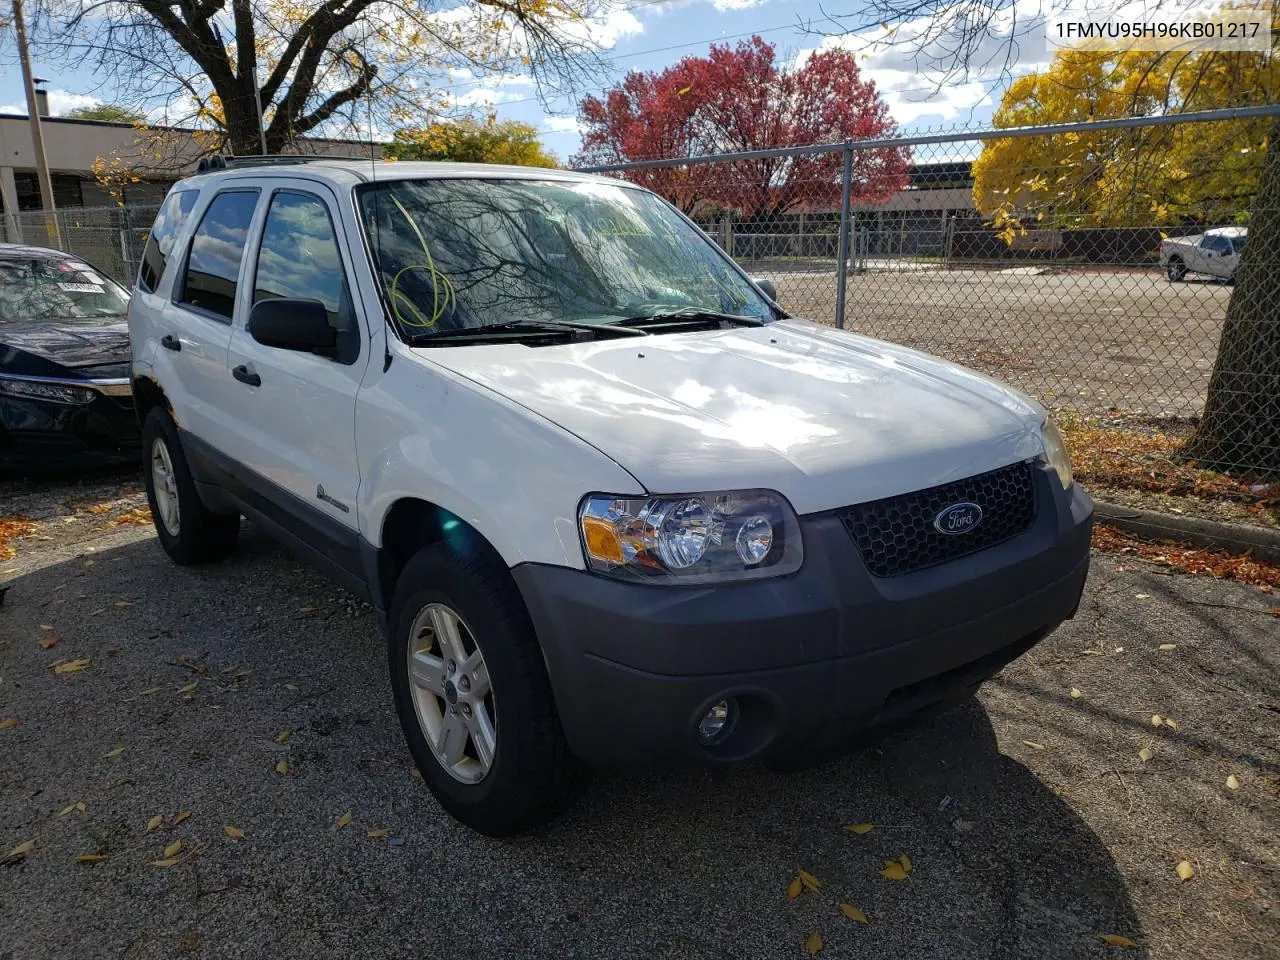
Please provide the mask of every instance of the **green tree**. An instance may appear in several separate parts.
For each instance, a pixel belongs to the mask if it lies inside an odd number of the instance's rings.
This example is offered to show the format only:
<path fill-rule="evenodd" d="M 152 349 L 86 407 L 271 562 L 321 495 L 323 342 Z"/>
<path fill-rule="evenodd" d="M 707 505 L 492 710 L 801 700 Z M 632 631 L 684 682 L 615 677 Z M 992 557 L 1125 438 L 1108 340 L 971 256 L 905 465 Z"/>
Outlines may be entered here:
<path fill-rule="evenodd" d="M 77 107 L 67 112 L 64 117 L 70 119 L 95 120 L 139 125 L 145 122 L 143 115 L 136 111 L 114 104 L 102 103 L 91 106 Z"/>
<path fill-rule="evenodd" d="M 559 166 L 557 158 L 544 149 L 533 126 L 516 121 L 488 122 L 466 119 L 456 122 L 439 122 L 424 126 L 406 128 L 395 132 L 392 143 L 384 148 L 385 156 L 399 160 L 423 160 L 505 164 L 548 168 Z"/>

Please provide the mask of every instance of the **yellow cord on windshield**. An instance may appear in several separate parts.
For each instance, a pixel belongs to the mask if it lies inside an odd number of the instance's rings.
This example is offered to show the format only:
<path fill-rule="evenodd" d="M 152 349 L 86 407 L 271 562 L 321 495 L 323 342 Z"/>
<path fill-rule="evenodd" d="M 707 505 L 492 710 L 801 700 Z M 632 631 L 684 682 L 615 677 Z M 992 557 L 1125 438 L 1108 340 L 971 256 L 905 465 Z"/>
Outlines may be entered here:
<path fill-rule="evenodd" d="M 399 270 L 393 278 L 389 294 L 391 309 L 397 321 L 408 327 L 426 329 L 436 326 L 443 317 L 456 308 L 456 292 L 452 281 L 436 266 L 425 238 L 398 198 L 393 195 L 391 199 L 414 233 L 426 258 L 426 263 L 410 265 Z M 432 309 L 429 317 L 409 298 L 399 293 L 398 286 L 401 276 L 407 272 L 424 269 L 428 271 L 432 285 L 433 297 Z M 417 317 L 412 319 L 406 317 L 402 311 L 402 304 Z"/>

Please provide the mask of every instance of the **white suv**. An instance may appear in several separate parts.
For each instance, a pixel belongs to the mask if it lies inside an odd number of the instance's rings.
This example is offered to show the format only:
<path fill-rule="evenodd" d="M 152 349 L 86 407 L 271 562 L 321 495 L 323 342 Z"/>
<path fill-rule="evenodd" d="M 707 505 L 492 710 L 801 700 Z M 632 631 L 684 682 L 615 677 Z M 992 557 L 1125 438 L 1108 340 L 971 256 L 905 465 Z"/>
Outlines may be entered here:
<path fill-rule="evenodd" d="M 1086 578 L 1092 503 L 1075 483 L 1060 437 L 1037 403 L 981 375 L 916 352 L 786 316 L 765 281 L 752 281 L 684 216 L 646 189 L 573 172 L 445 164 L 316 161 L 285 164 L 245 159 L 177 183 L 154 224 L 130 310 L 135 399 L 143 424 L 147 487 L 159 541 L 178 564 L 215 559 L 233 550 L 242 514 L 372 602 L 387 637 L 394 700 L 413 758 L 442 806 L 465 823 L 494 836 L 522 831 L 566 806 L 591 765 L 638 767 L 754 760 L 791 769 L 843 753 L 867 734 L 960 699 L 1074 613 Z"/>

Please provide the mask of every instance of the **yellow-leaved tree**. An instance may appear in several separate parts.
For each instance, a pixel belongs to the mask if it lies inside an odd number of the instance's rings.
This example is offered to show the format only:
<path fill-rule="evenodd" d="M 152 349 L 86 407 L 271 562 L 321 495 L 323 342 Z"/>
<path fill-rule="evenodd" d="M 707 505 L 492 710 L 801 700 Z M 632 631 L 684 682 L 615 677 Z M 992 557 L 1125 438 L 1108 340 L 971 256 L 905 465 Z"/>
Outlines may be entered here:
<path fill-rule="evenodd" d="M 973 168 L 975 205 L 1007 231 L 1014 225 L 1093 226 L 1149 226 L 1194 221 L 1208 223 L 1231 222 L 1244 214 L 1257 189 L 1271 121 L 1266 117 L 1234 121 L 1108 130 L 1086 133 L 987 140 Z M 994 126 L 1003 128 L 1204 110 L 1280 100 L 1280 58 L 1258 53 L 1172 53 L 1073 50 L 1057 52 L 1048 70 L 1018 78 L 1008 88 L 994 117 Z"/>
<path fill-rule="evenodd" d="M 384 148 L 384 155 L 397 160 L 424 160 L 503 164 L 538 167 L 558 167 L 558 159 L 543 148 L 535 127 L 516 121 L 496 122 L 491 118 L 483 122 L 470 118 L 454 122 L 438 122 L 423 126 L 412 126 L 396 131 L 391 143 Z"/>

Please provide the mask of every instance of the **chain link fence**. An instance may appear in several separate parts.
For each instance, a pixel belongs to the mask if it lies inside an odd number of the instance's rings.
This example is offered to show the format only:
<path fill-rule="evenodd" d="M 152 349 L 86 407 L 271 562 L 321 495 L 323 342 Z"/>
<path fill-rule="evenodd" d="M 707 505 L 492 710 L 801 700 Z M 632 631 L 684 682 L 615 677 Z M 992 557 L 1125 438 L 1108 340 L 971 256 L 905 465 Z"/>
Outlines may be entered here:
<path fill-rule="evenodd" d="M 56 246 L 47 225 L 51 218 L 56 222 L 62 250 L 86 261 L 127 288 L 132 286 L 151 225 L 159 209 L 159 205 L 131 205 L 94 208 L 69 208 L 57 210 L 49 219 L 42 211 L 25 211 L 3 217 L 5 242 L 52 247 Z"/>
<path fill-rule="evenodd" d="M 645 184 L 675 202 L 752 275 L 773 281 L 781 305 L 793 314 L 913 347 L 980 370 L 1036 396 L 1054 413 L 1183 433 L 1190 440 L 1184 449 L 1208 466 L 1265 475 L 1280 474 L 1280 253 L 1264 236 L 1249 247 L 1250 226 L 1280 240 L 1280 203 L 1259 200 L 1263 179 L 1272 177 L 1271 198 L 1280 197 L 1280 170 L 1268 169 L 1266 144 L 1280 107 L 1264 106 L 1196 114 L 1007 130 L 986 129 L 710 157 L 666 158 L 590 169 Z"/>

